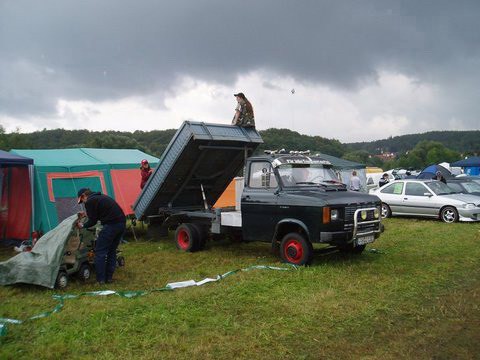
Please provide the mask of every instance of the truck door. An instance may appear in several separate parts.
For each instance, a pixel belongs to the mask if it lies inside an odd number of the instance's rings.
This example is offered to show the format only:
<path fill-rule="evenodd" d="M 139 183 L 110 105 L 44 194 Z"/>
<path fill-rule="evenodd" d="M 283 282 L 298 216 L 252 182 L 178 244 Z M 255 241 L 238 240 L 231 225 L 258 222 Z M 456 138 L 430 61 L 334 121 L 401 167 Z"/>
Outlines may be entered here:
<path fill-rule="evenodd" d="M 274 233 L 277 207 L 278 189 L 278 184 L 270 162 L 263 160 L 252 161 L 247 164 L 245 184 L 241 199 L 242 224 L 243 238 L 248 241 L 258 240 L 261 241 L 271 241 Z"/>

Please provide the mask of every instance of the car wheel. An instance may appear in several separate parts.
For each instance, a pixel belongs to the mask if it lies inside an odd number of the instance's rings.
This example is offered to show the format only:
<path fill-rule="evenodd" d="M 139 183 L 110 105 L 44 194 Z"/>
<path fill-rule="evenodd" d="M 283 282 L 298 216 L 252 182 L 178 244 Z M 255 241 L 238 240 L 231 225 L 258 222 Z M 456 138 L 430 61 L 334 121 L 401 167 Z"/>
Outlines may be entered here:
<path fill-rule="evenodd" d="M 381 217 L 383 218 L 387 218 L 391 217 L 391 210 L 389 206 L 385 203 L 382 203 L 381 210 Z"/>
<path fill-rule="evenodd" d="M 177 227 L 175 234 L 176 245 L 178 249 L 188 252 L 192 252 L 196 251 L 199 247 L 200 237 L 198 233 L 197 228 L 190 223 L 183 223 Z"/>
<path fill-rule="evenodd" d="M 90 279 L 91 275 L 91 269 L 89 264 L 85 263 L 83 264 L 82 264 L 78 273 L 78 277 L 81 281 L 85 282 Z"/>
<path fill-rule="evenodd" d="M 312 261 L 313 255 L 313 248 L 312 244 L 301 235 L 297 233 L 289 233 L 283 237 L 280 246 L 280 255 L 282 259 L 286 262 L 297 265 L 308 265 Z"/>
<path fill-rule="evenodd" d="M 66 272 L 64 271 L 59 271 L 55 284 L 55 287 L 59 289 L 63 289 L 63 288 L 67 287 L 68 283 L 68 277 Z"/>
<path fill-rule="evenodd" d="M 455 207 L 451 206 L 446 206 L 441 210 L 440 214 L 440 218 L 443 222 L 448 223 L 453 223 L 458 221 L 459 215 L 458 217 L 458 212 Z"/>

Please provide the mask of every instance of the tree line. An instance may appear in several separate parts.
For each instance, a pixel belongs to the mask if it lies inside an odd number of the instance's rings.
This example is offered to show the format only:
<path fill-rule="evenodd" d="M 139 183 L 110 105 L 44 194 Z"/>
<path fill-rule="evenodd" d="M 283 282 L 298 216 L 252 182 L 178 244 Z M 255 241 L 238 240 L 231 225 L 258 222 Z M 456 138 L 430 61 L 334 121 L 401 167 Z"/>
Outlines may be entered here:
<path fill-rule="evenodd" d="M 480 131 L 451 131 L 433 132 L 400 136 L 369 142 L 342 144 L 339 140 L 306 135 L 287 129 L 271 129 L 259 131 L 265 143 L 258 147 L 257 154 L 267 149 L 309 150 L 313 153 L 320 152 L 371 166 L 377 166 L 385 169 L 396 168 L 406 168 L 419 169 L 434 163 L 455 161 L 469 155 L 480 155 Z M 87 147 L 91 148 L 138 149 L 155 156 L 160 157 L 175 133 L 176 129 L 130 132 L 108 131 L 69 130 L 59 129 L 38 131 L 30 133 L 22 133 L 18 132 L 6 133 L 4 129 L 0 124 L 0 148 L 7 151 L 13 149 L 46 149 Z M 383 152 L 392 152 L 397 155 L 392 159 L 384 160 L 376 156 Z"/>

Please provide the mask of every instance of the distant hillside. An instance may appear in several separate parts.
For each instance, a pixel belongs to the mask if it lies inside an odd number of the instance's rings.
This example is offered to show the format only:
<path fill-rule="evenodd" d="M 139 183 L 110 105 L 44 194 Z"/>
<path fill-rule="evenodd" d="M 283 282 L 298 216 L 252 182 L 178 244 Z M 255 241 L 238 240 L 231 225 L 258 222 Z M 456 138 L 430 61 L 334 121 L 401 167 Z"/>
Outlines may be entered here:
<path fill-rule="evenodd" d="M 441 143 L 447 148 L 462 154 L 480 154 L 480 131 L 452 131 L 432 132 L 392 137 L 387 139 L 370 142 L 343 144 L 338 140 L 306 135 L 287 129 L 276 129 L 272 128 L 260 132 L 265 143 L 259 147 L 258 152 L 268 149 L 307 150 L 314 152 L 320 152 L 364 163 L 368 163 L 368 154 L 378 154 L 382 150 L 386 152 L 404 153 L 412 149 L 421 141 L 433 141 Z M 175 133 L 175 129 L 164 130 L 127 132 L 109 131 L 66 130 L 62 129 L 46 130 L 29 133 L 11 133 L 5 134 L 0 126 L 0 149 L 9 150 L 13 148 L 36 149 L 68 148 L 79 147 L 112 148 L 136 148 L 158 157 L 161 155 Z"/>
<path fill-rule="evenodd" d="M 480 153 L 480 131 L 476 130 L 474 131 L 435 131 L 418 134 L 414 134 L 391 137 L 386 139 L 369 142 L 346 143 L 345 145 L 349 151 L 354 151 L 363 150 L 367 151 L 371 154 L 377 154 L 382 150 L 386 152 L 403 153 L 412 149 L 422 140 L 441 142 L 445 147 L 463 154 L 467 154 Z"/>
<path fill-rule="evenodd" d="M 268 149 L 272 150 L 285 148 L 287 150 L 309 150 L 312 152 L 320 152 L 340 157 L 345 153 L 345 146 L 340 143 L 340 141 L 333 139 L 327 139 L 322 137 L 316 136 L 303 135 L 288 129 L 277 129 L 271 128 L 271 129 L 260 131 L 260 133 L 265 143 L 259 147 L 260 152 L 261 150 Z"/>
<path fill-rule="evenodd" d="M 162 154 L 176 131 L 175 129 L 164 130 L 127 132 L 107 131 L 98 132 L 83 130 L 72 130 L 57 129 L 39 131 L 31 133 L 22 133 L 0 134 L 0 148 L 5 150 L 16 149 L 43 149 L 85 147 L 104 148 L 136 148 L 158 157 Z M 309 150 L 313 152 L 317 151 L 336 156 L 342 156 L 346 148 L 337 140 L 332 140 L 316 136 L 303 135 L 287 129 L 269 129 L 260 132 L 264 141 L 263 145 L 259 147 L 258 152 L 268 149 Z"/>

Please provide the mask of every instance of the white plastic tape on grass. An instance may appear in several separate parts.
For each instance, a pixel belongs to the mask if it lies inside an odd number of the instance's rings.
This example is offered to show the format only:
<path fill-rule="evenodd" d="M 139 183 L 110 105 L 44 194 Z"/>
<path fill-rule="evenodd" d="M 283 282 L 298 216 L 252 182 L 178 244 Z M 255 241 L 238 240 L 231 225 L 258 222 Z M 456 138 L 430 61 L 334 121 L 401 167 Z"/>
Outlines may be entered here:
<path fill-rule="evenodd" d="M 259 270 L 272 270 L 287 271 L 297 269 L 296 265 L 286 264 L 289 267 L 279 267 L 260 265 L 251 266 L 247 268 L 230 271 L 222 275 L 218 275 L 214 278 L 206 278 L 200 281 L 191 280 L 168 283 L 165 287 L 161 288 L 148 290 L 126 291 L 102 290 L 101 291 L 85 292 L 78 294 L 56 294 L 52 295 L 52 298 L 58 301 L 57 305 L 50 311 L 43 312 L 26 319 L 27 320 L 21 320 L 5 318 L 0 318 L 0 337 L 7 335 L 7 324 L 21 324 L 27 321 L 47 317 L 58 312 L 63 308 L 65 300 L 78 298 L 84 296 L 106 296 L 115 295 L 126 298 L 132 298 L 149 294 L 154 292 L 163 291 L 171 291 L 175 289 L 197 286 L 201 286 L 208 283 L 219 281 L 227 277 L 242 271 L 244 272 L 258 269 Z"/>

